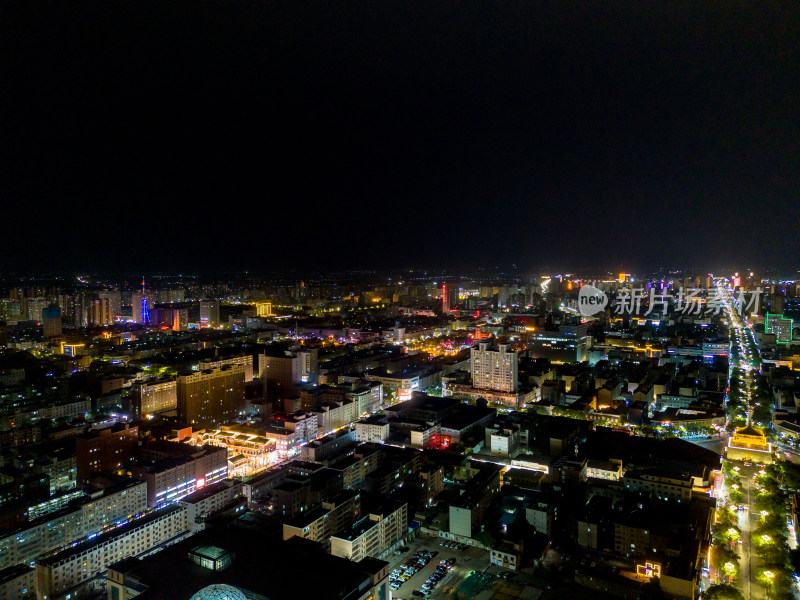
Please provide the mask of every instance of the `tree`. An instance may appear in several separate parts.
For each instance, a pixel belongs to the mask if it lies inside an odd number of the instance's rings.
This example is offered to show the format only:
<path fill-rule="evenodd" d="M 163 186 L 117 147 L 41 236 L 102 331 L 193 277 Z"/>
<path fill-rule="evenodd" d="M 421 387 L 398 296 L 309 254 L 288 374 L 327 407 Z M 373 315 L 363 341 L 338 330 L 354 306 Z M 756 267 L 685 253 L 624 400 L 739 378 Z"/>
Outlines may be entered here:
<path fill-rule="evenodd" d="M 494 538 L 489 532 L 485 531 L 480 531 L 473 536 L 473 540 L 474 539 L 484 545 L 491 548 L 495 542 Z"/>
<path fill-rule="evenodd" d="M 739 590 L 732 585 L 726 584 L 712 585 L 703 593 L 704 600 L 744 600 L 743 596 Z"/>

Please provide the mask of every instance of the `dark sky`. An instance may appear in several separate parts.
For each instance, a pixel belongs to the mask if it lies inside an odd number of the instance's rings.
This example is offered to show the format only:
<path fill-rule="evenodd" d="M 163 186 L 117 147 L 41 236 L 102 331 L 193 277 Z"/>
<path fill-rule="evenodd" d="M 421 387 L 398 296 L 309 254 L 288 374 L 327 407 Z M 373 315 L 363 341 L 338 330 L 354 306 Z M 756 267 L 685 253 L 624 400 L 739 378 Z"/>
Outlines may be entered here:
<path fill-rule="evenodd" d="M 800 268 L 800 4 L 795 2 L 648 3 L 602 2 L 282 2 L 4 2 L 0 11 L 3 235 L 0 269 L 252 269 L 506 266 L 555 267 L 758 264 Z"/>

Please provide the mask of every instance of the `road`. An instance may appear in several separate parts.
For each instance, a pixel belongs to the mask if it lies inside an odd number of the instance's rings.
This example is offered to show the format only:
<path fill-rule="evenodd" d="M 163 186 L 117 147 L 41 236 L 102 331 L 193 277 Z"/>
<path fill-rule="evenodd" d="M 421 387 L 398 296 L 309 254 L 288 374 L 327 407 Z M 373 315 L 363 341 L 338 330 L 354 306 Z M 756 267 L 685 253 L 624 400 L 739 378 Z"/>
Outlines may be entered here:
<path fill-rule="evenodd" d="M 741 471 L 745 503 L 747 510 L 739 511 L 739 520 L 738 525 L 741 531 L 742 539 L 742 544 L 738 545 L 741 565 L 740 580 L 742 593 L 746 599 L 757 600 L 766 600 L 766 594 L 764 588 L 755 581 L 758 558 L 754 555 L 752 535 L 758 524 L 758 514 L 755 509 L 753 496 L 751 490 L 753 483 L 752 479 L 758 469 L 753 467 L 741 467 Z"/>
<path fill-rule="evenodd" d="M 740 588 L 745 600 L 766 600 L 766 590 L 754 580 L 757 573 L 758 559 L 753 551 L 752 533 L 757 526 L 757 515 L 751 490 L 753 478 L 759 467 L 740 465 L 745 505 L 748 510 L 740 511 L 738 525 L 741 531 L 742 543 L 738 545 L 740 560 Z M 732 292 L 719 283 L 719 290 L 724 299 L 724 306 L 729 319 L 731 347 L 735 344 L 740 348 L 737 354 L 730 352 L 729 379 L 736 369 L 741 370 L 742 388 L 746 393 L 749 411 L 752 411 L 753 372 L 758 372 L 757 365 L 760 361 L 759 353 L 753 334 L 746 321 L 739 313 L 733 301 Z"/>

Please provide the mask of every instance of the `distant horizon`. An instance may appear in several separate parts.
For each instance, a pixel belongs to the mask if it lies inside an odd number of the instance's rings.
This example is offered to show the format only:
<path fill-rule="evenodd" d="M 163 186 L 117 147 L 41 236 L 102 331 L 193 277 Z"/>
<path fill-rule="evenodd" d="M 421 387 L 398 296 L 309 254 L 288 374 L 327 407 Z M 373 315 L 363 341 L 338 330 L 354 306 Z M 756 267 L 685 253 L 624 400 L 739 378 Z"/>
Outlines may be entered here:
<path fill-rule="evenodd" d="M 749 265 L 749 267 L 726 266 L 715 269 L 688 267 L 637 269 L 610 268 L 598 269 L 588 267 L 560 270 L 544 266 L 531 269 L 475 268 L 471 269 L 390 268 L 319 270 L 308 269 L 242 270 L 175 271 L 79 270 L 43 271 L 36 270 L 28 271 L 0 272 L 0 283 L 8 279 L 77 282 L 78 275 L 99 279 L 128 279 L 137 284 L 142 279 L 156 281 L 163 279 L 178 280 L 182 278 L 212 280 L 216 278 L 257 279 L 273 279 L 308 280 L 386 277 L 389 284 L 394 279 L 406 280 L 443 278 L 448 279 L 464 279 L 505 278 L 509 280 L 550 275 L 555 276 L 560 275 L 576 279 L 589 279 L 606 276 L 615 278 L 622 272 L 638 277 L 661 278 L 712 275 L 716 277 L 731 277 L 738 272 L 742 278 L 747 278 L 749 272 L 753 272 L 756 279 L 787 280 L 800 280 L 800 270 L 789 267 L 762 267 Z"/>

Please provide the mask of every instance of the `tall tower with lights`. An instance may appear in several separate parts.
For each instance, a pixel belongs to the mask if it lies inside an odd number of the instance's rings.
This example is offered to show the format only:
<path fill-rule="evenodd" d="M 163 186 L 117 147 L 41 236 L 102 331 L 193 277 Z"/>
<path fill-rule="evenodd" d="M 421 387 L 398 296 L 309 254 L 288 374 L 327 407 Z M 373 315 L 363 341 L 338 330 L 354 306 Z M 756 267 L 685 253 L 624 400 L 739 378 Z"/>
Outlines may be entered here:
<path fill-rule="evenodd" d="M 150 321 L 147 298 L 146 293 L 146 286 L 144 277 L 143 276 L 142 285 L 142 297 L 141 304 L 142 302 L 141 311 L 141 322 L 147 325 Z"/>

